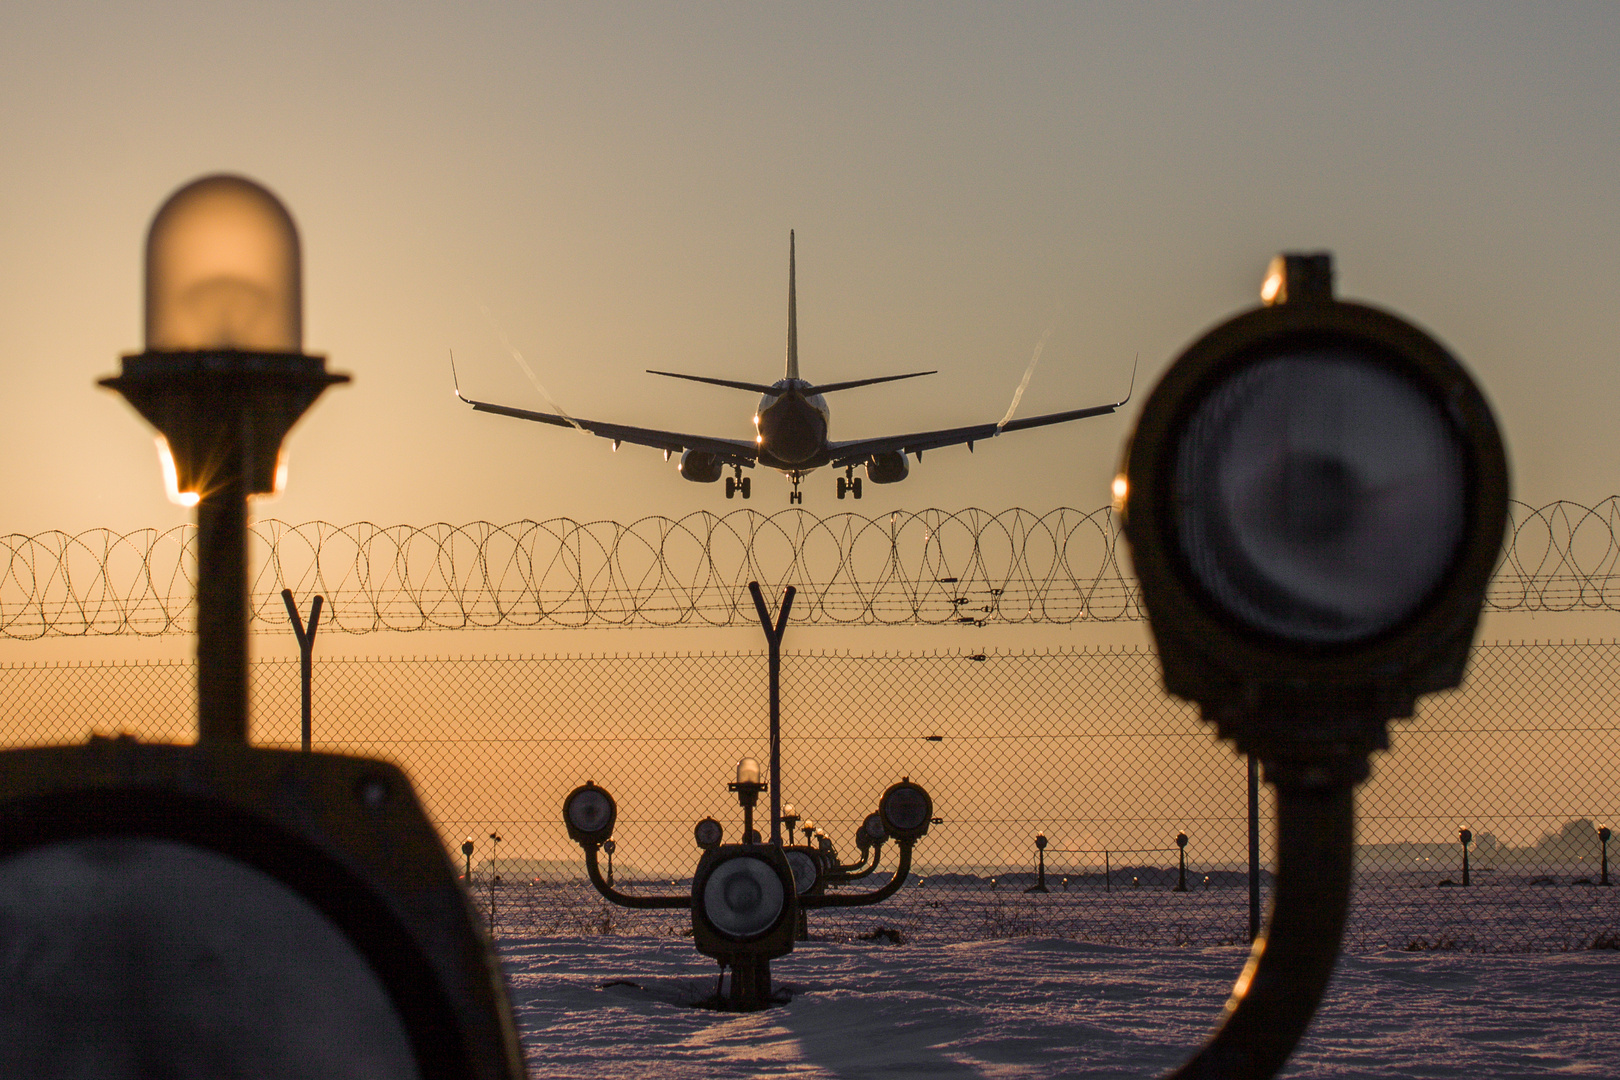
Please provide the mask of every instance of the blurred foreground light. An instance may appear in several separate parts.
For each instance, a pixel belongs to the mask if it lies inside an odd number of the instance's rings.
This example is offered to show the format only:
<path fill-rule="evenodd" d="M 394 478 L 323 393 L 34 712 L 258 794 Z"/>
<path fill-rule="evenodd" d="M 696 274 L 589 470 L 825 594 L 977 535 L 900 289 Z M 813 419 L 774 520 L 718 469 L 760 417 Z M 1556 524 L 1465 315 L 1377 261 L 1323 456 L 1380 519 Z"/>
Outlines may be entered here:
<path fill-rule="evenodd" d="M 213 175 L 194 181 L 172 194 L 152 220 L 147 239 L 145 345 L 148 351 L 230 350 L 293 353 L 302 352 L 301 254 L 297 230 L 288 211 L 276 197 L 257 183 L 236 175 Z"/>
<path fill-rule="evenodd" d="M 193 506 L 211 491 L 242 485 L 249 496 L 277 493 L 284 488 L 287 468 L 282 449 L 286 433 L 326 387 L 349 379 L 326 371 L 324 358 L 302 354 L 301 242 L 290 214 L 276 197 L 259 184 L 240 176 L 212 175 L 193 181 L 172 194 L 152 219 L 146 242 L 145 352 L 124 358 L 121 374 L 101 383 L 120 392 L 163 436 L 169 458 L 162 464 L 170 499 Z"/>
<path fill-rule="evenodd" d="M 93 838 L 57 842 L 0 859 L 0 919 L 8 945 L 0 969 L 0 1074 L 7 1077 L 90 1076 L 111 1080 L 149 1076 L 218 1076 L 371 1078 L 420 1076 L 409 1038 L 387 988 L 352 942 L 308 900 L 252 866 L 197 847 L 148 838 Z"/>
<path fill-rule="evenodd" d="M 1265 287 L 1269 305 L 1237 315 L 1190 345 L 1149 396 L 1127 449 L 1122 517 L 1170 692 L 1205 705 L 1205 716 L 1235 732 L 1268 703 L 1320 701 L 1368 716 L 1370 746 L 1380 744 L 1383 719 L 1409 715 L 1416 695 L 1452 686 L 1459 680 L 1506 525 L 1507 464 L 1499 433 L 1484 397 L 1455 358 L 1428 334 L 1386 311 L 1333 299 L 1331 257 L 1313 252 L 1274 259 Z M 1238 746 L 1249 753 L 1272 738 L 1256 730 Z"/>

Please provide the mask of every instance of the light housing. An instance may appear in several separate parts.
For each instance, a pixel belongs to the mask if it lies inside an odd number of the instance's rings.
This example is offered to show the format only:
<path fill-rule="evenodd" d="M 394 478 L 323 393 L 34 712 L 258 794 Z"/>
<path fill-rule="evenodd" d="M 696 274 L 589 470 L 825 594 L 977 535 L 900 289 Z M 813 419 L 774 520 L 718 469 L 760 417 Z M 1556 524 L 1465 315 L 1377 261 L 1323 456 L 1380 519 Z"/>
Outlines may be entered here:
<path fill-rule="evenodd" d="M 248 495 L 275 493 L 286 474 L 280 451 L 287 432 L 327 386 L 348 381 L 349 376 L 327 373 L 324 358 L 302 353 L 301 253 L 296 227 L 284 205 L 263 186 L 240 176 L 212 175 L 191 182 L 172 194 L 152 219 L 146 246 L 145 352 L 123 358 L 121 374 L 100 383 L 121 393 L 160 433 L 165 480 L 172 474 L 171 499 L 189 506 L 223 484 L 240 481 Z"/>
<path fill-rule="evenodd" d="M 691 897 L 694 944 L 701 953 L 731 962 L 738 955 L 768 959 L 791 953 L 798 908 L 794 875 L 781 849 L 772 845 L 721 845 L 704 853 L 694 874 Z"/>
<path fill-rule="evenodd" d="M 823 864 L 814 848 L 803 845 L 793 845 L 782 848 L 793 877 L 796 893 L 800 896 L 810 895 L 821 891 L 823 880 Z"/>
<path fill-rule="evenodd" d="M 1410 714 L 1416 696 L 1458 684 L 1507 524 L 1508 470 L 1501 438 L 1483 394 L 1452 354 L 1424 331 L 1380 309 L 1333 299 L 1328 257 L 1287 255 L 1275 269 L 1274 301 L 1217 325 L 1187 348 L 1149 396 L 1126 450 L 1119 508 L 1169 693 L 1195 701 L 1244 752 L 1260 752 L 1304 723 L 1320 702 L 1376 721 L 1321 738 L 1358 743 L 1364 751 L 1382 744 L 1382 720 Z"/>
<path fill-rule="evenodd" d="M 598 846 L 611 837 L 616 820 L 616 803 L 607 791 L 591 781 L 576 788 L 564 799 L 563 818 L 569 837 L 575 842 L 585 847 Z"/>
<path fill-rule="evenodd" d="M 932 818 L 933 808 L 931 799 L 924 788 L 906 777 L 886 790 L 880 800 L 879 812 L 885 833 L 902 844 L 914 841 L 927 834 Z"/>
<path fill-rule="evenodd" d="M 77 974 L 30 1003 L 29 979 L 7 979 L 5 1012 L 15 1021 L 28 1016 L 29 1038 L 0 1048 L 0 1073 L 36 1075 L 18 1061 L 51 1061 L 45 1072 L 57 1072 L 88 1049 L 104 1052 L 89 1072 L 137 1054 L 156 1075 L 280 1075 L 279 1061 L 299 1073 L 324 1060 L 339 1074 L 354 1064 L 345 1054 L 405 1056 L 406 1077 L 511 1079 L 523 1075 L 521 1051 L 496 960 L 472 918 L 456 867 L 401 771 L 378 760 L 231 745 L 176 746 L 94 737 L 87 744 L 0 752 L 0 907 L 11 946 L 70 958 Z M 267 994 L 287 1004 L 324 1000 L 332 1007 L 299 1014 L 261 1008 Z M 380 1024 L 372 1037 L 342 1030 L 356 1007 Z M 280 1045 L 310 1047 L 315 1057 L 288 1063 L 279 1056 Z M 150 952 L 166 930 L 178 935 L 157 957 Z M 123 979 L 140 992 L 109 997 Z M 140 1036 L 163 1024 L 164 1040 Z"/>
<path fill-rule="evenodd" d="M 697 846 L 706 851 L 720 845 L 723 839 L 723 828 L 717 820 L 711 817 L 707 817 L 694 824 L 694 840 Z"/>

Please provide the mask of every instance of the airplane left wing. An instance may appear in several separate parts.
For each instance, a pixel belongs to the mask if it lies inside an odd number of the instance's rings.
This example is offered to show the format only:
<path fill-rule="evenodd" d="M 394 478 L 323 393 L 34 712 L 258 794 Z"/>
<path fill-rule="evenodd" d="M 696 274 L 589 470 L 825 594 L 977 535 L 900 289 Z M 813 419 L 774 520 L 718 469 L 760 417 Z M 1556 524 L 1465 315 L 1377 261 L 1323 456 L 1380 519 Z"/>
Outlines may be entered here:
<path fill-rule="evenodd" d="M 468 399 L 456 388 L 456 396 L 476 410 L 563 427 L 575 427 L 590 434 L 613 441 L 616 447 L 619 443 L 647 446 L 673 454 L 691 449 L 712 453 L 725 464 L 751 468 L 757 463 L 757 448 L 752 442 L 695 435 L 615 424 L 527 410 Z"/>
<path fill-rule="evenodd" d="M 829 443 L 830 465 L 835 469 L 862 463 L 874 454 L 883 453 L 919 454 L 926 450 L 961 444 L 968 444 L 992 438 L 1001 433 L 1056 424 L 1114 412 L 1129 398 L 1116 403 L 1013 420 L 1003 425 L 992 423 L 902 435 Z"/>

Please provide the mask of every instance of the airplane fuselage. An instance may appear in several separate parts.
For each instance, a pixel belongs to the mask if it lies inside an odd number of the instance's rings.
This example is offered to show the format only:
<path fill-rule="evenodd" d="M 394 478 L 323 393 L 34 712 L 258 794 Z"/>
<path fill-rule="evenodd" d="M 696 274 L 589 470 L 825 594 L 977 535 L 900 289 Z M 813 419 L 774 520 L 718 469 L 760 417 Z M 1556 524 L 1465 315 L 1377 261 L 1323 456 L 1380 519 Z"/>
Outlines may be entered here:
<path fill-rule="evenodd" d="M 759 463 L 764 466 L 802 475 L 827 462 L 830 410 L 822 395 L 812 392 L 810 383 L 800 379 L 785 378 L 773 384 L 770 392 L 762 396 L 754 417 Z"/>

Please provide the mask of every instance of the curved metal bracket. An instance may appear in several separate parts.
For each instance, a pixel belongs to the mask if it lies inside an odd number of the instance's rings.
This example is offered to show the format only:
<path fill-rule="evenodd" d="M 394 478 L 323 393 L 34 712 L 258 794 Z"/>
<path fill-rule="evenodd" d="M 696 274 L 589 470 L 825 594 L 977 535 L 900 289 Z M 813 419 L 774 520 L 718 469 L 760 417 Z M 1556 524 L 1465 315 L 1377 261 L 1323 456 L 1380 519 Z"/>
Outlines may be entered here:
<path fill-rule="evenodd" d="M 867 893 L 851 894 L 825 894 L 800 897 L 800 906 L 804 909 L 865 906 L 879 903 L 893 895 L 902 887 L 910 872 L 912 843 L 900 840 L 900 860 L 892 879 L 879 889 Z"/>
<path fill-rule="evenodd" d="M 1348 909 L 1353 857 L 1354 819 L 1354 786 L 1343 784 L 1325 788 L 1277 787 L 1277 871 L 1273 911 L 1229 999 L 1223 1023 L 1205 1047 L 1166 1080 L 1224 1080 L 1272 1077 L 1284 1065 L 1319 1005 L 1339 952 Z"/>
<path fill-rule="evenodd" d="M 691 895 L 675 896 L 649 895 L 639 896 L 620 892 L 607 883 L 600 870 L 598 856 L 598 848 L 594 845 L 583 845 L 589 879 L 600 894 L 610 901 L 624 907 L 636 909 L 691 909 Z"/>
<path fill-rule="evenodd" d="M 839 885 L 866 877 L 875 872 L 882 860 L 879 847 L 875 845 L 864 852 L 861 860 L 855 864 L 835 866 L 829 873 L 827 881 L 829 885 Z"/>

